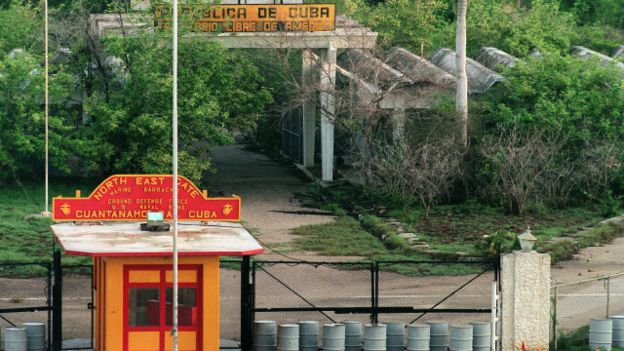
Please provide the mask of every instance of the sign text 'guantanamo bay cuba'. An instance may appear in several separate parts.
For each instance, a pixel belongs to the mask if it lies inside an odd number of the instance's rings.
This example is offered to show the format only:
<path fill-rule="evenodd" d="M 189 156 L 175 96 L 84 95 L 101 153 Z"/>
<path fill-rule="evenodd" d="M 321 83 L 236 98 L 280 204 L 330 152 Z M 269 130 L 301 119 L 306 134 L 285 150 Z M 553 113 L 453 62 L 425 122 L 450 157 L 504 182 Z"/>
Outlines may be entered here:
<path fill-rule="evenodd" d="M 104 181 L 87 197 L 81 198 L 78 191 L 76 197 L 57 197 L 53 199 L 53 220 L 58 221 L 136 221 L 145 220 L 148 211 L 157 212 L 163 212 L 165 219 L 173 219 L 172 191 L 173 179 L 172 175 L 114 175 Z M 180 220 L 201 221 L 240 221 L 240 198 L 236 197 L 226 198 L 208 198 L 206 192 L 201 191 L 198 187 L 185 177 L 179 175 L 178 182 L 178 214 Z"/>

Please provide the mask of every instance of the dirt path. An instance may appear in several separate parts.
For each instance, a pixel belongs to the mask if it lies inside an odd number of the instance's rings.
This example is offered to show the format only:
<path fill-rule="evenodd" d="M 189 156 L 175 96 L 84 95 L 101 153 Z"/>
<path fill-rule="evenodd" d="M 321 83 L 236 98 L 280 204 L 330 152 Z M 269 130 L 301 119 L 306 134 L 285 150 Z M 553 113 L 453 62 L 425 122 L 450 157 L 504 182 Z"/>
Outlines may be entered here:
<path fill-rule="evenodd" d="M 217 173 L 206 178 L 209 190 L 209 196 L 226 195 L 235 194 L 242 197 L 242 218 L 248 228 L 259 234 L 258 239 L 270 247 L 282 247 L 295 237 L 288 232 L 292 229 L 303 225 L 328 223 L 334 220 L 333 216 L 306 214 L 297 214 L 296 211 L 310 211 L 310 209 L 302 208 L 294 193 L 306 191 L 310 183 L 293 166 L 275 161 L 262 154 L 247 151 L 240 145 L 216 147 L 213 152 L 213 165 L 217 169 Z M 314 259 L 319 257 L 313 253 L 293 253 L 297 258 Z M 266 253 L 258 257 L 264 259 L 277 259 L 281 257 L 266 249 Z"/>

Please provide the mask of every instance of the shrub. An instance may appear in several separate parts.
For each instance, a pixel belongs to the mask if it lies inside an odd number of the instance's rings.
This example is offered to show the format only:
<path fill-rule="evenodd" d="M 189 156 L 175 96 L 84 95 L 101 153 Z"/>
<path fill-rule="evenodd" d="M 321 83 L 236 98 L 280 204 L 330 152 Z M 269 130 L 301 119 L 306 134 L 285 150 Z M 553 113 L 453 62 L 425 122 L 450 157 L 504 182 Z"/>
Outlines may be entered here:
<path fill-rule="evenodd" d="M 529 163 L 540 154 L 537 149 L 525 155 L 525 165 L 536 171 L 536 179 L 529 179 L 538 183 L 527 191 L 527 200 L 541 200 L 555 201 L 554 205 L 564 205 L 572 199 L 594 202 L 607 195 L 610 188 L 614 191 L 612 195 L 616 198 L 621 195 L 622 171 L 621 162 L 624 156 L 621 150 L 624 130 L 621 126 L 624 120 L 624 88 L 622 72 L 612 67 L 605 67 L 592 60 L 580 61 L 573 58 L 547 55 L 543 61 L 529 60 L 507 71 L 507 80 L 499 92 L 486 97 L 483 106 L 482 122 L 486 140 L 516 133 L 524 137 L 527 150 L 532 148 L 527 142 L 549 145 L 554 148 L 549 157 L 541 160 L 540 167 Z M 489 185 L 495 184 L 505 175 L 497 174 L 496 160 L 499 166 L 506 166 L 497 158 L 513 150 L 491 150 L 485 155 L 481 173 L 489 176 Z M 487 145 L 482 143 L 481 148 L 488 149 Z M 512 139 L 499 139 L 507 142 Z"/>

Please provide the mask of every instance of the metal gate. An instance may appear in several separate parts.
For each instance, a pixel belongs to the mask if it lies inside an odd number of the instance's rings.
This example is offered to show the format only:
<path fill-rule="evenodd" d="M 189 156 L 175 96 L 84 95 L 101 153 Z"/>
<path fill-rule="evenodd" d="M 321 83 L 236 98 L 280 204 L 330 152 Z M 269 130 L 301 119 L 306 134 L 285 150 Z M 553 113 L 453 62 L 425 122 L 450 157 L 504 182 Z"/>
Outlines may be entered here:
<path fill-rule="evenodd" d="M 54 262 L 9 263 L 0 263 L 0 329 L 7 327 L 19 327 L 28 322 L 44 323 L 46 331 L 46 349 L 55 351 L 64 350 L 71 350 L 92 349 L 93 312 L 92 277 L 92 265 L 61 265 L 60 252 L 55 252 Z M 5 344 L 0 339 L 0 351 Z"/>
<path fill-rule="evenodd" d="M 285 156 L 298 163 L 303 163 L 303 125 L 302 108 L 298 107 L 289 111 L 282 116 L 281 141 L 281 148 L 282 152 Z"/>
<path fill-rule="evenodd" d="M 417 321 L 442 320 L 457 324 L 490 320 L 492 309 L 492 293 L 493 283 L 498 281 L 499 261 L 483 261 L 451 262 L 426 260 L 422 261 L 329 262 L 277 261 L 254 261 L 251 270 L 252 320 L 267 319 L 283 323 L 293 323 L 303 320 L 314 320 L 324 323 L 333 323 L 345 320 L 358 320 L 364 323 L 395 322 L 413 323 Z"/>

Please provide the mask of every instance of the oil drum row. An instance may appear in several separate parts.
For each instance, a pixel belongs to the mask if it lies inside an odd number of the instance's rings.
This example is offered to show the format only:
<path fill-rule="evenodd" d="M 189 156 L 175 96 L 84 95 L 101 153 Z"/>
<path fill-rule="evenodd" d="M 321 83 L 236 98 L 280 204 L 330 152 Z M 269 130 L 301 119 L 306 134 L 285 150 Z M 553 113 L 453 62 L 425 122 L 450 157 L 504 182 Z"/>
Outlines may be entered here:
<path fill-rule="evenodd" d="M 322 325 L 322 331 L 319 322 L 313 321 L 302 321 L 296 324 L 278 324 L 274 321 L 260 320 L 254 323 L 254 351 L 316 351 L 320 349 L 328 351 L 444 351 L 490 351 L 491 331 L 490 322 L 475 322 L 468 325 L 454 325 L 450 326 L 445 322 L 428 322 L 424 324 L 411 324 L 406 327 L 404 323 L 367 324 L 362 327 L 362 323 L 355 321 L 345 321 L 341 323 Z"/>
<path fill-rule="evenodd" d="M 3 328 L 2 336 L 4 349 L 4 351 L 42 351 L 46 350 L 45 337 L 45 325 L 42 323 L 25 323 L 20 327 Z"/>
<path fill-rule="evenodd" d="M 590 320 L 589 339 L 589 345 L 592 350 L 603 350 L 610 351 L 613 347 L 620 348 L 624 348 L 624 315 L 619 315 L 615 316 L 611 316 L 611 318 L 602 320 L 596 319 Z"/>

